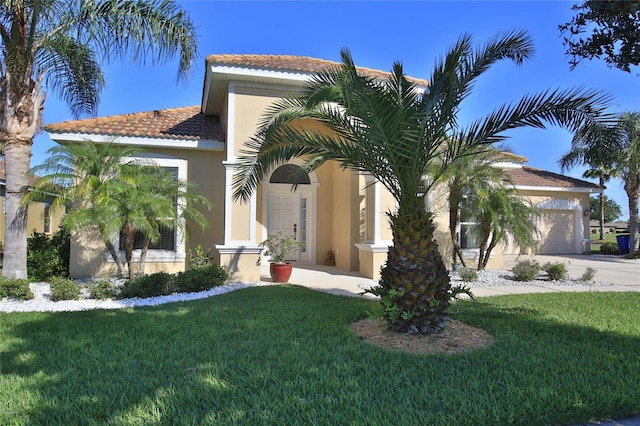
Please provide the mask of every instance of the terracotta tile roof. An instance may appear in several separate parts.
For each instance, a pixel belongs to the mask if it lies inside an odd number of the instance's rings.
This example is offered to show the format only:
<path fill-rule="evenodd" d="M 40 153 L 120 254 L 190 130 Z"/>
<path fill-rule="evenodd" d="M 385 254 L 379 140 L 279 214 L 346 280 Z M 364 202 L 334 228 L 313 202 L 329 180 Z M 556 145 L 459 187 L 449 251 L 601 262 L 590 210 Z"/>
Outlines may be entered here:
<path fill-rule="evenodd" d="M 332 67 L 339 66 L 341 63 L 326 60 L 302 56 L 284 55 L 231 54 L 222 54 L 218 55 L 209 55 L 206 59 L 208 65 L 223 65 L 248 68 L 295 72 L 312 74 L 326 69 Z M 362 67 L 356 67 L 362 74 L 377 78 L 388 78 L 389 72 Z M 424 86 L 428 86 L 428 81 L 407 76 L 408 80 L 416 84 Z"/>
<path fill-rule="evenodd" d="M 161 139 L 224 141 L 224 135 L 220 124 L 219 117 L 202 115 L 199 106 L 176 108 L 87 119 L 66 121 L 45 126 L 45 130 L 51 133 L 76 133 L 97 134 L 110 136 L 131 137 L 139 137 Z"/>
<path fill-rule="evenodd" d="M 516 186 L 532 186 L 547 187 L 570 188 L 600 188 L 597 184 L 551 172 L 526 166 L 520 168 L 512 168 L 504 170 Z"/>

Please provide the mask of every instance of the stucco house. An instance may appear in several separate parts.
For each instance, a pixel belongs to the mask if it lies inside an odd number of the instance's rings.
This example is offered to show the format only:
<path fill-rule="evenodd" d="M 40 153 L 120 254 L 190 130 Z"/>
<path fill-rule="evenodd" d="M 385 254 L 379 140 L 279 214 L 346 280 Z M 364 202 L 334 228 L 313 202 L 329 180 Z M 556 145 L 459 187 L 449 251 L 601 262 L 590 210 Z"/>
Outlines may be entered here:
<path fill-rule="evenodd" d="M 343 170 L 335 163 L 324 164 L 312 173 L 296 173 L 297 189 L 293 192 L 290 177 L 302 161 L 295 160 L 272 171 L 247 203 L 232 201 L 232 179 L 235 172 L 234 165 L 245 144 L 255 132 L 259 121 L 267 109 L 275 100 L 293 93 L 317 71 L 337 63 L 306 57 L 270 55 L 212 55 L 207 57 L 201 105 L 49 124 L 45 129 L 53 140 L 61 144 L 110 141 L 143 148 L 147 157 L 166 167 L 174 168 L 179 179 L 187 179 L 197 185 L 195 191 L 209 199 L 214 207 L 206 213 L 210 226 L 203 232 L 192 232 L 187 239 L 177 231 L 167 245 L 149 253 L 146 272 L 185 270 L 187 253 L 199 245 L 213 248 L 215 260 L 228 269 L 233 280 L 260 280 L 260 262 L 268 262 L 261 255 L 260 243 L 269 234 L 281 230 L 306 243 L 306 248 L 290 259 L 300 263 L 323 264 L 329 251 L 333 251 L 336 268 L 358 272 L 367 277 L 377 277 L 392 238 L 385 214 L 395 208 L 395 201 L 379 183 L 371 182 L 369 176 Z M 525 158 L 513 156 L 499 166 L 506 168 L 521 193 L 531 198 L 543 211 L 539 225 L 541 236 L 539 253 L 581 253 L 588 231 L 589 194 L 601 192 L 597 185 L 525 166 Z M 98 237 L 84 233 L 73 233 L 70 273 L 74 278 L 112 274 L 115 268 Z M 516 248 L 506 247 L 495 254 L 488 267 L 501 267 L 503 252 L 513 252 Z M 437 217 L 439 231 L 447 233 L 446 213 Z M 361 68 L 361 72 L 377 77 L 385 75 L 382 71 Z M 447 250 L 446 237 L 441 243 L 442 250 Z M 421 80 L 413 80 L 419 84 L 428 84 Z M 473 246 L 467 252 L 473 256 Z"/>

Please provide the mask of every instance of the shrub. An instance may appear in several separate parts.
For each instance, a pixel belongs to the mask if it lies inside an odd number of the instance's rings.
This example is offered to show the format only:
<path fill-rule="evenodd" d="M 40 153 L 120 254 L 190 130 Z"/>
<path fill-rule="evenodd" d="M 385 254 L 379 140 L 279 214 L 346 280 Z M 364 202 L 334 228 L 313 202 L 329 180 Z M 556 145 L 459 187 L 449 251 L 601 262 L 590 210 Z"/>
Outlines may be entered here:
<path fill-rule="evenodd" d="M 541 267 L 543 271 L 544 270 L 547 274 L 548 279 L 554 281 L 562 281 L 566 279 L 568 272 L 564 264 L 560 263 L 547 263 Z"/>
<path fill-rule="evenodd" d="M 537 278 L 540 271 L 540 266 L 537 261 L 531 260 L 525 260 L 517 263 L 512 269 L 513 274 L 516 281 L 531 281 Z"/>
<path fill-rule="evenodd" d="M 24 279 L 10 279 L 4 278 L 0 276 L 0 299 L 5 298 L 20 300 L 29 300 L 34 298 L 34 294 L 29 287 L 29 281 Z"/>
<path fill-rule="evenodd" d="M 148 275 L 144 275 L 124 283 L 120 289 L 117 297 L 121 299 L 126 298 L 135 298 L 133 297 L 145 298 L 173 294 L 175 291 L 173 285 L 173 276 L 165 272 L 159 272 Z"/>
<path fill-rule="evenodd" d="M 466 282 L 470 282 L 475 281 L 479 278 L 478 272 L 476 270 L 469 268 L 463 268 L 459 270 L 459 275 L 462 280 Z"/>
<path fill-rule="evenodd" d="M 48 281 L 50 277 L 57 276 L 69 277 L 69 269 L 70 235 L 68 230 L 62 228 L 50 237 L 47 234 L 35 232 L 27 239 L 27 264 L 28 276 L 35 280 L 42 281 Z"/>
<path fill-rule="evenodd" d="M 210 265 L 210 266 L 202 268 L 188 270 L 183 272 L 179 272 L 175 277 L 175 288 L 177 292 L 195 292 L 207 290 L 223 284 L 228 278 L 227 272 L 219 266 L 215 265 Z"/>
<path fill-rule="evenodd" d="M 201 269 L 206 268 L 212 265 L 213 260 L 209 257 L 211 249 L 206 252 L 208 253 L 204 253 L 204 250 L 200 244 L 195 249 L 195 254 L 189 249 L 189 263 L 190 269 Z"/>
<path fill-rule="evenodd" d="M 583 274 L 580 279 L 583 281 L 590 281 L 594 278 L 596 271 L 597 273 L 596 269 L 592 268 L 593 267 L 588 267 Z"/>
<path fill-rule="evenodd" d="M 611 242 L 606 242 L 600 245 L 600 253 L 602 254 L 606 254 L 615 255 L 620 254 L 619 248 L 617 243 Z"/>
<path fill-rule="evenodd" d="M 63 277 L 51 277 L 49 281 L 51 291 L 51 295 L 50 300 L 56 302 L 54 301 L 69 300 L 78 300 L 81 293 L 81 290 L 79 285 L 73 281 L 67 278 Z"/>
<path fill-rule="evenodd" d="M 89 284 L 89 293 L 91 298 L 102 300 L 107 299 L 115 298 L 118 292 L 111 284 L 109 280 L 98 280 L 100 281 L 95 281 Z"/>

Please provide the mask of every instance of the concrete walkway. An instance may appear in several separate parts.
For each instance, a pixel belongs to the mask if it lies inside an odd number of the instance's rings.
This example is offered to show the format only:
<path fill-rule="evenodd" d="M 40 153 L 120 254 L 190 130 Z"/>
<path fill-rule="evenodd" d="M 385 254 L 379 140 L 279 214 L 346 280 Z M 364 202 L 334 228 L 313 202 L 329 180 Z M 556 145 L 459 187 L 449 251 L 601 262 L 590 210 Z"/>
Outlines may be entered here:
<path fill-rule="evenodd" d="M 579 278 L 589 266 L 597 271 L 593 281 L 606 282 L 612 286 L 562 286 L 550 284 L 479 287 L 471 287 L 475 296 L 485 296 L 545 292 L 605 291 L 640 291 L 640 259 L 625 259 L 617 256 L 595 255 L 576 255 L 554 256 L 549 255 L 521 256 L 505 256 L 505 269 L 510 270 L 517 262 L 528 259 L 533 259 L 542 265 L 548 262 L 565 264 L 571 278 Z M 356 272 L 348 271 L 335 267 L 320 265 L 295 264 L 290 283 L 301 285 L 309 288 L 339 295 L 356 296 L 362 292 L 360 285 L 373 282 L 371 280 L 361 276 Z M 263 265 L 261 269 L 261 279 L 270 282 L 268 265 Z"/>

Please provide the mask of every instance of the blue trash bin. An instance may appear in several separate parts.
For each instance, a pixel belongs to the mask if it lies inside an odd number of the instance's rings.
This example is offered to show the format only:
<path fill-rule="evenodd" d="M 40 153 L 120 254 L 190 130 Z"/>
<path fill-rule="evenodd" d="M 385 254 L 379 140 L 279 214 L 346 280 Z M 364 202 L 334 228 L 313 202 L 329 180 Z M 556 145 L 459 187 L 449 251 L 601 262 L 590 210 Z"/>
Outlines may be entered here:
<path fill-rule="evenodd" d="M 618 235 L 616 237 L 620 253 L 621 254 L 628 254 L 630 251 L 631 242 L 630 235 Z"/>

